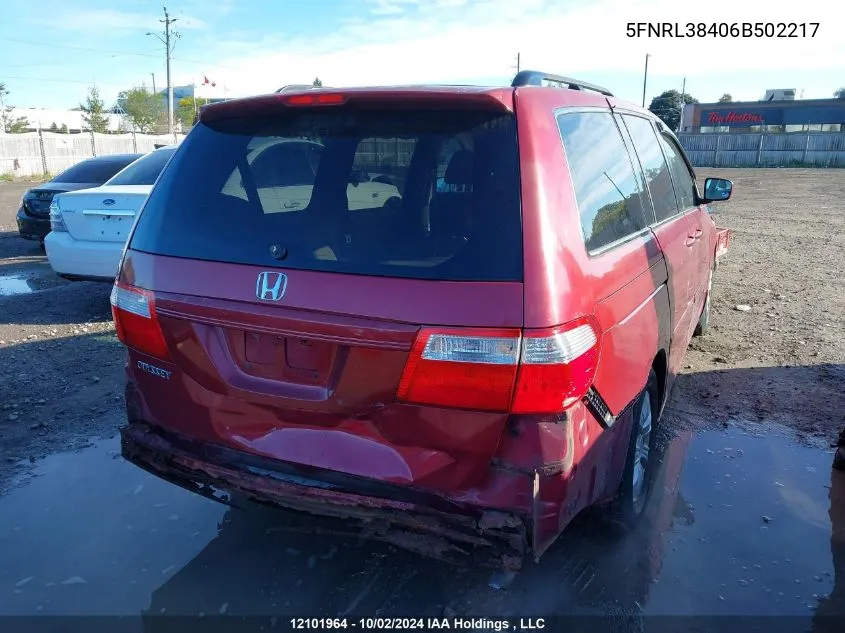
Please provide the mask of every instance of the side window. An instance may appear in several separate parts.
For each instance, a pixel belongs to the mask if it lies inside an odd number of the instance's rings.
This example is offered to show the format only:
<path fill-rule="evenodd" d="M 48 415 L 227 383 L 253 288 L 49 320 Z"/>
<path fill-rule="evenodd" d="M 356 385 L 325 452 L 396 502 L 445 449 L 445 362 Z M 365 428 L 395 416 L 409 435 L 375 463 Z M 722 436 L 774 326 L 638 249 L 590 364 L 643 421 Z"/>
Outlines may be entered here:
<path fill-rule="evenodd" d="M 611 112 L 567 113 L 557 118 L 572 178 L 581 221 L 582 231 L 587 249 L 593 250 L 642 230 L 650 223 L 642 203 L 642 196 L 630 157 Z"/>
<path fill-rule="evenodd" d="M 362 138 L 357 145 L 352 164 L 352 175 L 355 179 L 347 189 L 348 210 L 352 211 L 382 208 L 388 200 L 399 201 L 407 179 L 411 158 L 415 144 L 414 140 L 391 138 L 370 138 Z"/>
<path fill-rule="evenodd" d="M 301 144 L 281 142 L 265 149 L 254 159 L 251 165 L 256 186 L 259 190 L 267 188 L 301 186 L 314 186 L 315 172 L 306 155 Z"/>
<path fill-rule="evenodd" d="M 641 197 L 646 218 L 649 224 L 653 223 L 656 220 L 653 205 L 649 196 L 647 186 L 644 178 L 643 171 L 639 162 L 630 133 L 619 114 L 614 114 L 614 118 L 622 134 L 623 140 L 633 163 L 636 180 L 639 188 L 642 193 Z"/>
<path fill-rule="evenodd" d="M 471 153 L 466 152 L 473 152 L 472 140 L 453 137 L 445 142 L 439 151 L 436 170 L 436 193 L 472 193 L 472 168 Z"/>
<path fill-rule="evenodd" d="M 251 142 L 247 149 L 247 162 L 249 166 L 249 176 L 257 190 L 263 213 L 272 213 L 296 211 L 306 208 L 309 204 L 321 153 L 321 146 L 305 141 L 291 141 L 287 139 L 271 138 L 268 143 L 266 138 L 258 142 Z M 239 165 L 233 170 L 221 191 L 222 194 L 246 200 L 248 199 Z"/>
<path fill-rule="evenodd" d="M 660 221 L 677 214 L 679 211 L 668 166 L 655 131 L 650 121 L 642 117 L 627 115 L 622 116 L 630 133 L 650 191 L 656 217 Z"/>
<path fill-rule="evenodd" d="M 674 141 L 661 133 L 660 139 L 666 155 L 671 175 L 675 185 L 675 189 L 679 205 L 682 210 L 685 210 L 695 206 L 694 181 L 688 167 Z"/>
<path fill-rule="evenodd" d="M 304 146 L 304 151 L 312 173 L 316 175 L 322 155 L 323 150 L 323 146 L 316 144 L 309 143 Z"/>
<path fill-rule="evenodd" d="M 416 141 L 414 139 L 376 138 L 371 137 L 361 139 L 357 145 L 353 160 L 353 171 L 376 182 L 389 182 L 400 188 L 405 183 L 407 176 Z"/>

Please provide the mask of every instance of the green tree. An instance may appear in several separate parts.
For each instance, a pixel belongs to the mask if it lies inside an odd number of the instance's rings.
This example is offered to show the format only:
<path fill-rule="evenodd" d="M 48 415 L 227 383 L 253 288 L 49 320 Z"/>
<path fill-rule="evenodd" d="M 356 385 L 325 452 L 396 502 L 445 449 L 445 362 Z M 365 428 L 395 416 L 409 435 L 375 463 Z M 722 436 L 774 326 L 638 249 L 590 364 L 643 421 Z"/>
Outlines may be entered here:
<path fill-rule="evenodd" d="M 0 82 L 0 128 L 7 133 L 21 133 L 26 131 L 30 127 L 30 123 L 26 117 L 15 117 L 13 113 L 14 107 L 6 102 L 10 92 L 6 87 L 5 83 Z"/>
<path fill-rule="evenodd" d="M 732 95 L 728 94 L 730 93 L 725 93 L 719 98 L 718 102 L 723 103 L 732 103 L 733 101 Z"/>
<path fill-rule="evenodd" d="M 201 98 L 196 98 L 192 96 L 187 96 L 178 101 L 176 109 L 176 119 L 181 122 L 183 129 L 190 128 L 193 124 L 195 115 L 203 105 L 207 104 L 208 100 Z"/>
<path fill-rule="evenodd" d="M 126 117 L 134 129 L 141 133 L 153 133 L 160 130 L 166 119 L 166 115 L 163 102 L 160 96 L 152 93 L 143 85 L 120 93 L 118 99 L 126 113 Z"/>
<path fill-rule="evenodd" d="M 59 131 L 61 133 L 68 134 L 69 132 L 68 128 L 66 124 L 62 124 L 62 125 Z"/>
<path fill-rule="evenodd" d="M 322 81 L 318 78 L 320 77 L 316 77 L 314 80 L 312 85 L 315 87 L 322 87 L 323 85 Z"/>
<path fill-rule="evenodd" d="M 59 127 L 57 125 L 55 121 L 53 122 L 52 122 L 49 128 L 49 131 L 52 132 L 57 132 L 59 131 Z"/>
<path fill-rule="evenodd" d="M 79 105 L 80 110 L 83 112 L 82 117 L 84 123 L 88 130 L 99 133 L 104 133 L 108 131 L 109 121 L 104 102 L 100 97 L 98 87 L 92 86 L 89 90 L 85 102 Z"/>
<path fill-rule="evenodd" d="M 668 90 L 653 98 L 649 110 L 663 120 L 663 121 L 671 130 L 675 130 L 679 127 L 681 112 L 681 107 L 682 103 L 688 104 L 699 103 L 699 101 L 687 93 L 682 96 L 680 92 L 676 90 Z"/>
<path fill-rule="evenodd" d="M 842 87 L 835 91 L 834 96 L 835 98 L 840 99 L 845 99 L 845 87 Z"/>

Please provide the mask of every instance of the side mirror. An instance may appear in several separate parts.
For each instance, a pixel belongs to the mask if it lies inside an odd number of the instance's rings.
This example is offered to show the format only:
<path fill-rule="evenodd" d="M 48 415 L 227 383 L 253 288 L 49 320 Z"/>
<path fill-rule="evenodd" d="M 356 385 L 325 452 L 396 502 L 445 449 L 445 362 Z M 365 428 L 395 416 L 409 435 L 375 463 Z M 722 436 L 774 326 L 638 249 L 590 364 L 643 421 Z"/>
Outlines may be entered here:
<path fill-rule="evenodd" d="M 708 203 L 726 201 L 731 197 L 733 184 L 730 180 L 719 178 L 706 178 L 704 185 L 704 203 Z"/>

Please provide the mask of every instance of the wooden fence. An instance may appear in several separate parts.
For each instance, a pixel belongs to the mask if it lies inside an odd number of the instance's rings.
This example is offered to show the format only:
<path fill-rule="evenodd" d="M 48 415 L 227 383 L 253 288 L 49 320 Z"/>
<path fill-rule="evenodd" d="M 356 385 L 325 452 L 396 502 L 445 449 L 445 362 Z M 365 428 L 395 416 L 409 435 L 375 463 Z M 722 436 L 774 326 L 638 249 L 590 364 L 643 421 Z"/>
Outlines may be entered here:
<path fill-rule="evenodd" d="M 680 134 L 679 139 L 694 166 L 722 167 L 845 167 L 845 133 L 840 132 L 828 133 L 756 133 L 734 134 L 726 133 Z"/>

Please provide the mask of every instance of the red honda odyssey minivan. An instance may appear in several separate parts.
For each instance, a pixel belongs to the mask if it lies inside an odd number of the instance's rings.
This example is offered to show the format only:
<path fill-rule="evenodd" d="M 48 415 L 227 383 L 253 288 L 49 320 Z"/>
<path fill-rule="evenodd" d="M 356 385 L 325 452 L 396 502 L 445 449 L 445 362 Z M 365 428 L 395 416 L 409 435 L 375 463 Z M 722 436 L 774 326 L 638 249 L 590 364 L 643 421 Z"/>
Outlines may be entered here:
<path fill-rule="evenodd" d="M 651 113 L 618 100 L 601 87 L 563 77 L 523 70 L 509 87 L 428 87 L 309 90 L 236 100 L 207 106 L 155 185 L 132 231 L 111 298 L 117 334 L 128 349 L 126 400 L 128 422 L 121 432 L 124 457 L 164 479 L 225 502 L 246 499 L 290 510 L 291 521 L 326 521 L 433 556 L 517 570 L 527 554 L 537 559 L 581 509 L 607 503 L 624 522 L 640 516 L 647 496 L 654 429 L 691 336 L 706 329 L 718 235 L 705 203 L 729 198 L 731 182 L 709 178 L 701 195 L 679 141 Z"/>

